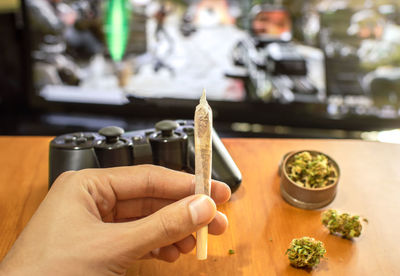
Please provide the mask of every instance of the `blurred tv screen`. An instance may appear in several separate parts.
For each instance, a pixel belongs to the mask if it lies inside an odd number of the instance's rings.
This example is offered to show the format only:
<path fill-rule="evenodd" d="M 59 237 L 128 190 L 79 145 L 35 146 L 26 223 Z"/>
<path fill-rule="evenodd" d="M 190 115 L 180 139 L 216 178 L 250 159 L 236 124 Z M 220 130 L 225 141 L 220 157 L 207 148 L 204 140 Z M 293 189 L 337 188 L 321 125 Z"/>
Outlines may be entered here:
<path fill-rule="evenodd" d="M 400 93 L 400 2 L 391 0 L 370 1 L 350 0 L 326 0 L 278 1 L 274 4 L 266 1 L 212 0 L 184 1 L 120 0 L 25 0 L 31 43 L 33 82 L 35 93 L 49 101 L 96 103 L 119 105 L 129 102 L 129 97 L 154 98 L 198 99 L 204 87 L 210 100 L 232 102 L 254 101 L 283 104 L 295 102 L 307 104 L 322 103 L 327 105 L 326 112 L 333 115 L 350 113 L 395 117 L 399 115 Z"/>

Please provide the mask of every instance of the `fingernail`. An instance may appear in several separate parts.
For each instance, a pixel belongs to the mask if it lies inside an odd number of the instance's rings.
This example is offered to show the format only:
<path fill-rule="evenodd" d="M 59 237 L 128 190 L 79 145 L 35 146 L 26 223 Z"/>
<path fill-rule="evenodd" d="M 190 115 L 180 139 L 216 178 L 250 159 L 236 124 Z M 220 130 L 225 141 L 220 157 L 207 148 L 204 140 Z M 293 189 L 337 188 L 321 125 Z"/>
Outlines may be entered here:
<path fill-rule="evenodd" d="M 156 257 L 159 256 L 160 248 L 157 248 L 153 250 L 152 249 L 151 254 L 154 256 L 152 257 Z"/>
<path fill-rule="evenodd" d="M 205 196 L 200 196 L 195 199 L 189 203 L 189 209 L 191 216 L 193 224 L 198 225 L 202 224 L 211 220 L 216 208 L 215 203 L 209 197 Z"/>

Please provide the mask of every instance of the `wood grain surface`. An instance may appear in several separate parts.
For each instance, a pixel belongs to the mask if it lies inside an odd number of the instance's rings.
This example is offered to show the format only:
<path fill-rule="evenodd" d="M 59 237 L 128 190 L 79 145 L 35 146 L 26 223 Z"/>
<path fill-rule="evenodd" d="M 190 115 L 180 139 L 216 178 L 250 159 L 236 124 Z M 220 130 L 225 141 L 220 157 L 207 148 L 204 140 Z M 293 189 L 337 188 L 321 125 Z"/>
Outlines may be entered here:
<path fill-rule="evenodd" d="M 230 225 L 226 233 L 219 237 L 209 236 L 209 258 L 205 261 L 197 261 L 194 252 L 181 257 L 178 261 L 172 264 L 154 260 L 137 261 L 127 275 L 305 275 L 400 275 L 400 146 L 396 145 L 357 141 L 341 140 L 296 140 L 274 139 L 224 139 L 223 141 L 243 174 L 243 184 L 229 202 L 219 207 L 229 217 Z M 369 223 L 365 225 L 361 237 L 351 241 L 329 234 L 320 221 L 321 210 L 308 211 L 292 207 L 281 198 L 279 191 L 279 178 L 277 174 L 277 165 L 285 152 L 302 149 L 312 149 L 325 152 L 337 161 L 341 170 L 341 177 L 336 198 L 327 208 L 331 207 L 362 215 L 368 219 Z M 48 144 L 51 138 L 45 137 L 0 137 L 0 260 L 5 255 L 46 194 L 48 173 Z M 294 268 L 289 265 L 285 252 L 291 240 L 303 236 L 311 236 L 324 242 L 327 250 L 326 257 L 316 269 L 309 271 Z M 229 255 L 229 249 L 235 250 L 235 254 Z"/>

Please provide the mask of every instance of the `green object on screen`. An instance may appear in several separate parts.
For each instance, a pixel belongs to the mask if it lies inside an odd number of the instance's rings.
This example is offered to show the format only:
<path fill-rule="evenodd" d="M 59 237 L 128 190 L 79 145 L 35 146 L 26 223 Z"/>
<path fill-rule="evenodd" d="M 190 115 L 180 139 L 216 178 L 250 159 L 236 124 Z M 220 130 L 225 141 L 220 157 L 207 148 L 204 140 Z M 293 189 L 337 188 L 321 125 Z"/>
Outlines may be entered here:
<path fill-rule="evenodd" d="M 126 0 L 108 0 L 106 7 L 106 11 L 105 30 L 107 46 L 112 59 L 115 61 L 120 61 L 124 55 L 126 48 L 129 36 L 129 31 L 130 13 L 129 2 Z"/>

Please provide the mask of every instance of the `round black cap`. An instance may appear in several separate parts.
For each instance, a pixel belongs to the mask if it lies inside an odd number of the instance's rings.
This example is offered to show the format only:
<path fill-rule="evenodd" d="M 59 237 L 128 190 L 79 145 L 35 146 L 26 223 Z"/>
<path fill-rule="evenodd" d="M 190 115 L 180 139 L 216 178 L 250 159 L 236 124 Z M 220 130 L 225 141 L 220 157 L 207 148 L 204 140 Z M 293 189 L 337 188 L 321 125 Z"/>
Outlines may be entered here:
<path fill-rule="evenodd" d="M 105 136 L 106 138 L 106 142 L 109 143 L 114 143 L 119 140 L 119 138 L 124 132 L 124 130 L 122 128 L 114 126 L 108 126 L 110 127 L 105 127 L 99 130 L 98 134 Z"/>
<path fill-rule="evenodd" d="M 156 123 L 155 128 L 159 131 L 161 131 L 163 137 L 170 137 L 173 135 L 173 131 L 179 127 L 179 125 L 176 121 L 170 120 L 164 120 L 162 121 L 158 121 L 160 122 Z"/>

